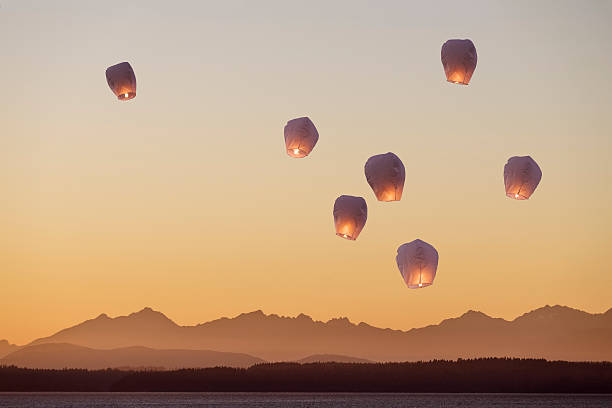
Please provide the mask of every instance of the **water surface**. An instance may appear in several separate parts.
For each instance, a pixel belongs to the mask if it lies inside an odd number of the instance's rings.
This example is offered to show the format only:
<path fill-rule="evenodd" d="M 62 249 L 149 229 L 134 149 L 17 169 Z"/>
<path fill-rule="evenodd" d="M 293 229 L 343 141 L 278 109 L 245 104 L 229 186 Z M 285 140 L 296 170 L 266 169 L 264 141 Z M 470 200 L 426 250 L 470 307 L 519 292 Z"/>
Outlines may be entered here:
<path fill-rule="evenodd" d="M 289 408 L 305 408 L 316 407 L 325 408 L 346 407 L 381 408 L 434 407 L 438 408 L 455 407 L 495 407 L 499 408 L 512 407 L 579 407 L 608 408 L 612 407 L 612 395 L 527 394 L 385 394 L 327 393 L 0 393 L 0 407 L 23 408 L 78 408 L 93 407 L 97 408 L 174 407 L 191 407 L 240 408 L 244 407 Z"/>

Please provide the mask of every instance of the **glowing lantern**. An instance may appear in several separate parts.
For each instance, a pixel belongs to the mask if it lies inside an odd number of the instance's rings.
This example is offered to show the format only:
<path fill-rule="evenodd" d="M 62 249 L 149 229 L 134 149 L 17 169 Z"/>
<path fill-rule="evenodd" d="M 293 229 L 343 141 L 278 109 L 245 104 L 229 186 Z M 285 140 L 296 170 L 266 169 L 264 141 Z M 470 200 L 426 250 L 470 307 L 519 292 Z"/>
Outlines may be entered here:
<path fill-rule="evenodd" d="M 467 39 L 463 40 L 456 39 L 452 39 L 445 42 L 442 47 L 441 54 L 441 58 L 447 79 L 447 81 L 457 84 L 468 85 L 476 67 L 477 61 L 477 55 L 475 47 L 471 40 Z"/>
<path fill-rule="evenodd" d="M 504 179 L 506 194 L 508 197 L 519 200 L 527 200 L 534 192 L 542 177 L 542 171 L 536 162 L 529 156 L 516 156 L 510 158 L 504 167 Z"/>
<path fill-rule="evenodd" d="M 133 99 L 136 95 L 136 80 L 134 72 L 131 66 L 128 62 L 122 62 L 106 69 L 106 76 L 108 84 L 112 91 L 117 96 L 119 100 L 128 100 Z"/>
<path fill-rule="evenodd" d="M 410 242 L 402 245 L 397 250 L 396 262 L 403 278 L 407 286 L 412 289 L 417 289 L 432 285 L 435 277 L 438 264 L 438 253 L 434 247 L 419 239 Z"/>
<path fill-rule="evenodd" d="M 373 156 L 368 159 L 365 165 L 365 173 L 367 181 L 373 190 L 378 200 L 387 202 L 392 201 L 397 201 L 401 200 L 405 178 L 405 169 L 400 159 L 394 154 L 390 152 L 389 153 Z"/>
<path fill-rule="evenodd" d="M 312 121 L 307 117 L 303 117 L 291 120 L 286 125 L 284 129 L 284 135 L 287 153 L 290 156 L 296 158 L 302 158 L 307 156 L 314 148 L 318 140 L 319 136 L 316 128 Z"/>
<path fill-rule="evenodd" d="M 336 234 L 337 235 L 348 240 L 356 240 L 364 226 L 367 219 L 367 205 L 365 200 L 361 197 L 342 195 L 335 200 L 333 212 Z"/>

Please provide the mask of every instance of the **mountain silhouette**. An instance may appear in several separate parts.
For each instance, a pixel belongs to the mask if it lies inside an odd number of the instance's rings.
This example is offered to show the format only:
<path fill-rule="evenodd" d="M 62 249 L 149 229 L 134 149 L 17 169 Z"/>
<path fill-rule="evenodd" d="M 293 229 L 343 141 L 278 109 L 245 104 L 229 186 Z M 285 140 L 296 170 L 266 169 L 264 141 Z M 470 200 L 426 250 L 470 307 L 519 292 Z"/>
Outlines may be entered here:
<path fill-rule="evenodd" d="M 6 356 L 0 360 L 0 365 L 12 365 L 27 368 L 54 369 L 73 368 L 89 369 L 124 368 L 147 368 L 164 369 L 201 368 L 221 366 L 234 367 L 248 367 L 255 364 L 265 362 L 264 360 L 244 354 L 219 352 L 204 350 L 158 350 L 137 346 L 107 350 L 97 350 L 86 347 L 63 343 L 50 343 L 25 347 Z"/>
<path fill-rule="evenodd" d="M 35 340 L 30 345 L 50 343 L 67 343 L 97 349 L 111 349 L 139 346 L 155 349 L 211 350 L 249 354 L 270 361 L 296 361 L 308 355 L 342 355 L 375 361 L 408 361 L 486 357 L 519 357 L 544 358 L 552 360 L 591 361 L 612 360 L 612 309 L 600 314 L 592 314 L 562 306 L 545 306 L 508 321 L 500 318 L 492 318 L 481 312 L 469 311 L 459 317 L 447 319 L 438 324 L 406 331 L 376 328 L 365 323 L 354 324 L 345 318 L 332 319 L 326 322 L 316 321 L 304 314 L 293 317 L 284 317 L 273 314 L 267 315 L 260 310 L 241 314 L 233 318 L 222 318 L 194 326 L 179 326 L 160 312 L 147 308 L 127 316 L 111 318 L 104 314 L 48 337 Z"/>
<path fill-rule="evenodd" d="M 19 346 L 18 346 L 11 344 L 6 340 L 0 340 L 0 359 L 5 356 L 19 349 Z"/>

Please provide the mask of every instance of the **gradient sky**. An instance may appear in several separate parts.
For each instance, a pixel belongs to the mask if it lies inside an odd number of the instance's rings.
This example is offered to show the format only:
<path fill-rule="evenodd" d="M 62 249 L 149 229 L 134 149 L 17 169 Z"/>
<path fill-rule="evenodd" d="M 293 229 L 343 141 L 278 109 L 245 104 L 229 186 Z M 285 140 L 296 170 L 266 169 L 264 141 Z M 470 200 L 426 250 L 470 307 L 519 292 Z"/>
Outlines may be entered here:
<path fill-rule="evenodd" d="M 283 315 L 305 313 L 322 320 L 342 316 L 379 326 L 406 329 L 433 323 L 475 309 L 507 319 L 546 304 L 562 304 L 598 313 L 612 307 L 612 141 L 612 1 L 317 2 L 263 1 L 175 2 L 171 1 L 35 2 L 19 0 L 0 3 L 0 90 L 0 337 L 21 344 L 105 312 L 113 316 L 151 306 L 183 325 L 259 309 Z M 423 290 L 407 290 L 395 263 L 396 247 L 419 237 L 437 247 L 441 258 L 434 286 Z M 378 203 L 364 178 L 363 165 L 369 156 L 392 151 L 403 160 L 406 170 L 404 197 L 400 203 Z M 448 38 L 471 38 L 478 50 L 478 65 L 469 87 L 446 83 L 440 59 L 440 47 Z M 543 178 L 531 200 L 518 202 L 505 197 L 502 168 L 511 155 L 531 155 L 543 169 Z M 357 242 L 342 240 L 333 233 L 332 202 L 340 194 L 364 195 L 369 205 L 369 219 Z M 308 115 L 321 133 L 318 145 L 307 159 L 290 159 L 284 152 L 283 127 L 288 119 Z M 121 60 L 131 62 L 139 82 L 136 100 L 122 103 L 109 91 L 103 71 Z"/>

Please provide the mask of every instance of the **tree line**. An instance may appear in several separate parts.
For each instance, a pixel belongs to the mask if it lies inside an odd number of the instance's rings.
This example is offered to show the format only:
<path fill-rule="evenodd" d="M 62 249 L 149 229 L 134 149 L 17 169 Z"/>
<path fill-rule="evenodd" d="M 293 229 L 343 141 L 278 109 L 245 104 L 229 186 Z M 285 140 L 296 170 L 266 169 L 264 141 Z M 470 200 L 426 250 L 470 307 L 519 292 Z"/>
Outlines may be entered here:
<path fill-rule="evenodd" d="M 12 366 L 0 367 L 0 391 L 19 391 L 23 392 L 50 391 L 98 392 L 107 391 L 136 392 L 239 392 L 406 392 L 527 393 L 612 393 L 612 362 L 568 362 L 537 359 L 482 358 L 456 361 L 438 360 L 426 362 L 380 363 L 365 364 L 361 363 L 274 363 L 258 364 L 245 369 L 222 367 L 165 371 L 152 370 L 130 371 L 113 369 L 99 370 L 66 369 L 58 370 L 20 368 Z"/>

